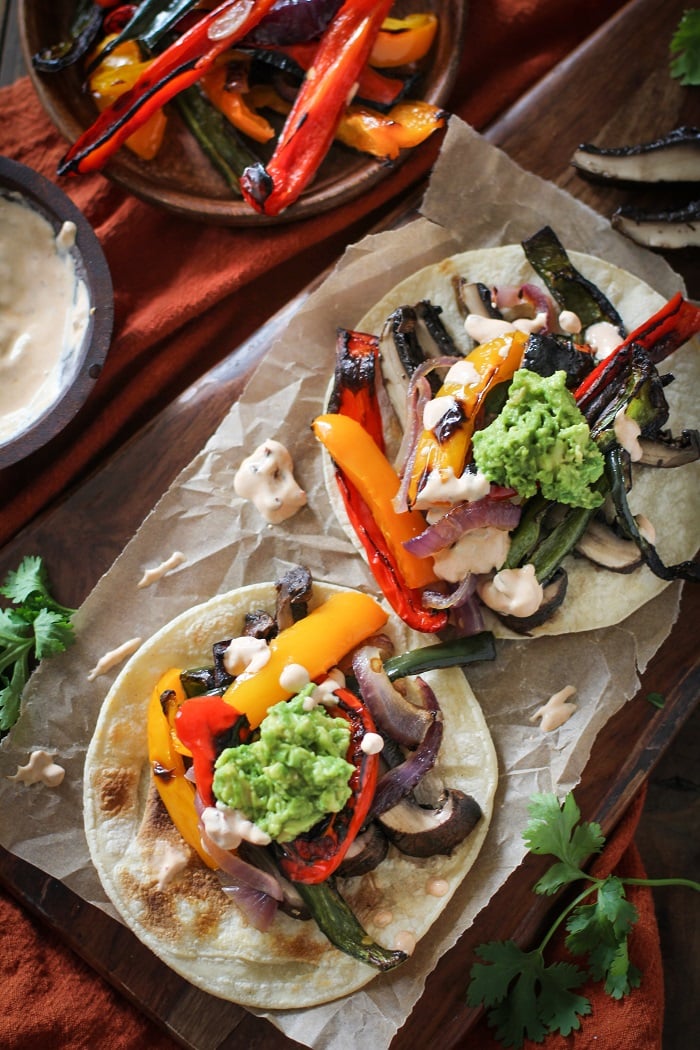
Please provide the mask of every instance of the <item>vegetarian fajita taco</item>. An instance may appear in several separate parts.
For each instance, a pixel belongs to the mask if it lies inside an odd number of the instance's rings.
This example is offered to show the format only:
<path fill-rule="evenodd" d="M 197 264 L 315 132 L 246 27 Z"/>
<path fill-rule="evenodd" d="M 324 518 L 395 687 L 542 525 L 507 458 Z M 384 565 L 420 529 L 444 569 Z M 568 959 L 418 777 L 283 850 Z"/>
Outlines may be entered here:
<path fill-rule="evenodd" d="M 314 420 L 313 430 L 327 452 L 324 462 L 329 496 L 341 522 L 365 556 L 388 602 L 415 630 L 467 634 L 487 627 L 500 636 L 533 636 L 595 629 L 620 622 L 676 579 L 697 581 L 700 500 L 699 423 L 700 351 L 692 338 L 700 329 L 700 309 L 678 295 L 667 303 L 637 277 L 593 256 L 567 252 L 547 226 L 522 244 L 466 252 L 422 269 L 397 285 L 359 321 L 355 330 L 338 330 L 336 369 L 324 414 Z"/>
<path fill-rule="evenodd" d="M 493 657 L 488 638 L 457 654 L 447 645 L 427 646 L 369 595 L 311 582 L 307 571 L 297 567 L 275 584 L 252 585 L 214 598 L 182 614 L 152 636 L 126 664 L 105 699 L 86 759 L 84 789 L 85 827 L 91 855 L 107 894 L 134 933 L 176 972 L 212 994 L 249 1006 L 279 1008 L 307 1006 L 343 996 L 405 961 L 467 875 L 487 834 L 497 779 L 496 756 L 483 715 L 458 662 Z"/>

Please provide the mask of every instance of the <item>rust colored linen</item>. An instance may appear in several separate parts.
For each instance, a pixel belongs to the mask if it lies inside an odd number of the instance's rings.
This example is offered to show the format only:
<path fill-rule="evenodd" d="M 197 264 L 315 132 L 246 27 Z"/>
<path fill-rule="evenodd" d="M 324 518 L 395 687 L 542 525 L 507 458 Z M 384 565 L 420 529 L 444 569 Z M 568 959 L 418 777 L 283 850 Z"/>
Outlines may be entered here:
<path fill-rule="evenodd" d="M 105 250 L 115 288 L 115 330 L 107 364 L 90 400 L 71 425 L 53 443 L 16 466 L 0 472 L 0 543 L 6 542 L 110 454 L 191 383 L 228 354 L 273 313 L 336 259 L 346 244 L 358 239 L 428 171 L 438 148 L 438 141 L 419 151 L 368 196 L 322 216 L 263 232 L 209 227 L 170 215 L 131 197 L 98 174 L 61 183 L 92 224 Z M 0 1045 L 9 1050 L 41 1050 L 48 1045 L 87 1049 L 107 1041 L 112 1050 L 170 1050 L 178 1045 L 113 990 L 39 922 L 26 914 L 10 896 L 0 895 L 2 1010 L 0 1014 Z M 481 130 L 621 6 L 623 0 L 470 0 L 466 44 L 459 78 L 449 109 Z M 634 898 L 641 915 L 631 948 L 644 965 L 644 984 L 624 1004 L 613 1003 L 590 990 L 595 1012 L 580 1036 L 546 1042 L 547 1048 L 596 1046 L 600 1050 L 657 1050 L 663 1011 L 663 985 L 657 930 L 650 896 L 641 890 Z M 52 179 L 66 145 L 43 112 L 27 77 L 0 91 L 0 153 L 27 164 Z M 631 840 L 642 808 L 638 799 L 597 863 L 597 870 L 641 874 L 641 865 Z M 485 1025 L 464 1046 L 489 1046 Z M 595 1043 L 587 1041 L 595 1024 Z"/>

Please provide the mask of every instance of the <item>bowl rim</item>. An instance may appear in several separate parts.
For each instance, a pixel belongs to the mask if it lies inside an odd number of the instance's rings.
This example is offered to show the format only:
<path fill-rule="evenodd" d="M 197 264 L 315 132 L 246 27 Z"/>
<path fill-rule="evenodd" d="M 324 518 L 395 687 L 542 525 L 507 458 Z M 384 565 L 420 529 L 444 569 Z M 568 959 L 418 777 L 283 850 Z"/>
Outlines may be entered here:
<path fill-rule="evenodd" d="M 82 342 L 77 370 L 71 383 L 45 411 L 27 428 L 0 445 L 0 469 L 10 466 L 47 444 L 72 420 L 87 400 L 102 370 L 111 341 L 114 318 L 114 300 L 112 279 L 102 247 L 91 225 L 77 206 L 60 188 L 34 169 L 5 156 L 0 156 L 0 195 L 10 198 L 14 195 L 43 216 L 57 233 L 67 220 L 76 225 L 75 243 L 71 250 L 78 278 L 85 283 L 89 297 L 90 314 L 87 328 Z"/>

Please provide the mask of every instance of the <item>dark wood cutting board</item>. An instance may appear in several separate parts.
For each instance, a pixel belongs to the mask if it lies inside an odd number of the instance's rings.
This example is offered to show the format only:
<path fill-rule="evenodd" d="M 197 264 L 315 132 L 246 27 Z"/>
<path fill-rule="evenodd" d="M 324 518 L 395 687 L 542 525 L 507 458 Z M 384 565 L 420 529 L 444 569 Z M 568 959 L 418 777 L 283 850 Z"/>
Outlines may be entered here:
<path fill-rule="evenodd" d="M 649 140 L 679 124 L 700 123 L 699 89 L 683 88 L 668 75 L 668 43 L 686 5 L 683 0 L 634 0 L 485 132 L 487 138 L 527 169 L 552 180 L 608 217 L 623 200 L 639 199 L 639 189 L 602 187 L 582 180 L 569 165 L 571 154 L 581 140 L 610 145 Z M 169 407 L 98 472 L 0 552 L 0 577 L 27 552 L 42 554 L 48 562 L 57 591 L 68 604 L 78 604 L 112 562 L 164 490 L 201 447 L 243 389 L 247 375 L 304 300 L 302 295 Z M 0 882 L 123 993 L 187 1047 L 202 1050 L 233 1047 L 278 1050 L 296 1045 L 239 1006 L 212 998 L 188 985 L 161 963 L 124 928 L 74 895 L 63 884 L 0 850 Z M 700 693 L 700 672 L 694 626 L 700 615 L 700 588 L 686 588 L 678 623 L 645 675 L 640 693 L 609 722 L 596 744 L 576 797 L 587 819 L 598 819 L 606 832 L 614 825 L 657 760 L 697 704 Z M 530 889 L 547 862 L 529 856 L 457 945 L 441 959 L 413 1013 L 392 1044 L 392 1050 L 410 1050 L 419 1038 L 425 1045 L 458 1046 L 479 1017 L 466 1007 L 464 993 L 475 946 L 487 940 L 509 938 L 525 942 L 532 938 L 552 903 L 533 896 Z M 667 253 L 668 262 L 685 277 L 691 297 L 700 297 L 697 251 Z M 660 711 L 645 700 L 652 690 L 663 694 L 667 703 Z"/>

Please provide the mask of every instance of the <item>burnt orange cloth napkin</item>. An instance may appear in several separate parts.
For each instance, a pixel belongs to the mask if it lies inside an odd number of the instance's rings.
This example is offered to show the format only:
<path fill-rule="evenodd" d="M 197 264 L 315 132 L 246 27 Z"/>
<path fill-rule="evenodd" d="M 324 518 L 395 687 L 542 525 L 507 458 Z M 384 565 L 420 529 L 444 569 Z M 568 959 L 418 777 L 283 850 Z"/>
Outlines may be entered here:
<path fill-rule="evenodd" d="M 0 543 L 4 543 L 209 368 L 235 348 L 270 315 L 337 258 L 345 245 L 361 237 L 399 197 L 430 169 L 438 143 L 419 151 L 369 195 L 329 213 L 297 224 L 254 230 L 208 227 L 169 214 L 129 196 L 100 175 L 61 183 L 92 224 L 105 250 L 115 288 L 115 326 L 112 347 L 102 375 L 88 404 L 58 439 L 17 466 L 0 472 Z M 4 1003 L 0 1015 L 0 1045 L 8 1050 L 43 1050 L 48 1045 L 75 1048 L 109 1045 L 110 1050 L 169 1050 L 177 1045 L 111 989 L 50 933 L 6 896 L 0 894 L 0 971 Z M 469 0 L 467 35 L 459 79 L 448 108 L 481 130 L 623 5 L 618 0 Z M 642 917 L 636 936 L 645 970 L 644 988 L 623 1006 L 594 1001 L 597 1040 L 587 1043 L 585 1035 L 565 1046 L 650 1050 L 658 1046 L 663 1000 L 659 951 L 652 904 L 637 900 Z M 27 164 L 52 179 L 66 146 L 42 111 L 27 77 L 0 91 L 0 153 Z M 638 813 L 637 806 L 600 862 L 637 866 L 639 860 L 630 844 Z"/>

